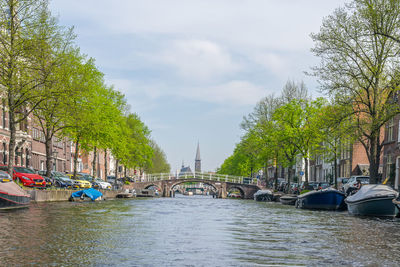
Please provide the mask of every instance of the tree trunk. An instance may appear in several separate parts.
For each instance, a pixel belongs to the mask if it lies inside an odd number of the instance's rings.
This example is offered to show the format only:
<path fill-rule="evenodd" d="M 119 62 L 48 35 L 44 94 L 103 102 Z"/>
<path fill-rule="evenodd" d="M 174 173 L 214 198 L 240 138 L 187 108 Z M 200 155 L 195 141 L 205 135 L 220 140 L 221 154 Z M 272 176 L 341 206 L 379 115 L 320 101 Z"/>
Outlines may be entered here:
<path fill-rule="evenodd" d="M 291 180 L 291 176 L 292 168 L 290 167 L 288 167 L 288 182 L 287 189 L 286 193 L 289 193 Z"/>
<path fill-rule="evenodd" d="M 335 151 L 334 156 L 334 180 L 335 188 L 338 189 L 337 182 L 338 175 L 337 170 L 337 155 Z"/>
<path fill-rule="evenodd" d="M 52 165 L 53 161 L 52 154 L 52 140 L 48 138 L 46 133 L 45 147 L 46 153 L 46 175 L 47 177 L 51 177 Z M 55 161 L 58 159 L 54 159 Z"/>
<path fill-rule="evenodd" d="M 92 172 L 93 177 L 97 177 L 97 147 L 95 146 L 94 145 L 93 156 L 92 168 L 93 174 Z"/>
<path fill-rule="evenodd" d="M 125 185 L 127 174 L 127 168 L 128 167 L 124 166 L 124 174 L 123 181 Z"/>
<path fill-rule="evenodd" d="M 108 170 L 107 159 L 107 153 L 108 155 L 107 151 L 108 152 L 106 148 L 104 151 L 104 169 L 105 177 L 104 177 L 105 179 L 103 180 L 107 181 Z"/>
<path fill-rule="evenodd" d="M 15 118 L 15 114 L 13 110 L 10 110 L 9 113 L 9 119 L 10 135 L 9 152 L 8 171 L 9 174 L 12 178 L 13 176 L 13 168 L 15 160 L 15 156 L 16 136 L 16 131 Z M 9 106 L 10 104 L 10 98 L 9 100 Z"/>
<path fill-rule="evenodd" d="M 309 183 L 309 174 L 308 169 L 309 161 L 308 157 L 306 157 L 304 158 L 305 162 L 305 183 L 307 187 Z"/>
<path fill-rule="evenodd" d="M 277 190 L 278 184 L 277 185 L 278 181 L 278 169 L 276 164 L 274 171 L 274 189 Z"/>
<path fill-rule="evenodd" d="M 73 176 L 74 180 L 76 177 L 77 169 L 77 165 L 79 154 L 79 137 L 78 137 L 76 142 L 75 145 L 74 163 Z"/>
<path fill-rule="evenodd" d="M 118 175 L 118 171 L 119 159 L 116 159 L 116 164 L 114 165 L 116 165 L 115 169 L 116 167 L 115 172 L 115 179 L 114 184 L 117 184 Z"/>
<path fill-rule="evenodd" d="M 370 141 L 370 153 L 369 158 L 370 164 L 369 168 L 370 176 L 370 183 L 373 184 L 377 184 L 378 182 L 379 173 L 380 157 L 380 151 L 381 149 L 379 143 L 380 140 L 379 135 L 376 137 L 372 137 Z"/>

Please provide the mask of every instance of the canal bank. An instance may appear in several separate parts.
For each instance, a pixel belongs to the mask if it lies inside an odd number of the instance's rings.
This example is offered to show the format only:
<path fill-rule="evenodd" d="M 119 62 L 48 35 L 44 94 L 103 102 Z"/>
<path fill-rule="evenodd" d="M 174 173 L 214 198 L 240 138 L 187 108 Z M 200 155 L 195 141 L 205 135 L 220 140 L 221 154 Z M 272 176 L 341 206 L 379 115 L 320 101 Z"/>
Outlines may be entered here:
<path fill-rule="evenodd" d="M 26 190 L 26 191 L 31 197 L 31 201 L 34 202 L 49 202 L 68 201 L 72 193 L 77 191 L 79 190 Z M 120 193 L 124 191 L 122 190 L 99 190 L 104 195 L 102 196 L 106 199 L 111 199 L 116 198 L 116 196 Z"/>

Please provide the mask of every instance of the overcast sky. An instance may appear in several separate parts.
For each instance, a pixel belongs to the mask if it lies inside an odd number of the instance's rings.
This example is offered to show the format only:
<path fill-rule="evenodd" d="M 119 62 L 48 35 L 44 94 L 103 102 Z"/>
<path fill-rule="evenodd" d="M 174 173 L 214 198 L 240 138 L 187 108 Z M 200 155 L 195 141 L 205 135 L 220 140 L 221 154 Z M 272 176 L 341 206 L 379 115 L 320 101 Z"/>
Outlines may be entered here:
<path fill-rule="evenodd" d="M 51 0 L 52 13 L 60 18 L 60 25 L 75 26 L 78 44 L 82 52 L 94 58 L 100 70 L 105 73 L 106 81 L 125 94 L 132 112 L 136 112 L 150 129 L 155 140 L 165 152 L 173 172 L 179 169 L 183 161 L 193 169 L 197 142 L 201 143 L 202 171 L 214 171 L 232 153 L 242 134 L 239 125 L 244 115 L 249 114 L 260 99 L 271 93 L 279 94 L 288 79 L 305 82 L 314 96 L 317 91 L 317 81 L 303 74 L 319 61 L 309 52 L 313 44 L 309 34 L 318 31 L 323 17 L 332 13 L 335 8 L 343 6 L 344 0 L 139 0 Z"/>

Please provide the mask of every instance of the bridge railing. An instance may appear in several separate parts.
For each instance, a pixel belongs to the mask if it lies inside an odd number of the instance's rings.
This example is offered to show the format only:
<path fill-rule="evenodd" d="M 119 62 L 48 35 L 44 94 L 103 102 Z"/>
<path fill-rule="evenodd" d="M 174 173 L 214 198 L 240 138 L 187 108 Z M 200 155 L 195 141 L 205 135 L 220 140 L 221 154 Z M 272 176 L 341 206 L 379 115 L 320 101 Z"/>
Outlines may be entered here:
<path fill-rule="evenodd" d="M 187 179 L 192 179 L 210 181 L 215 181 L 228 182 L 242 184 L 257 184 L 257 178 L 248 178 L 248 177 L 228 175 L 212 173 L 194 172 L 188 172 L 186 173 L 173 174 L 169 173 L 147 174 L 146 173 L 135 179 L 136 182 L 148 182 L 164 180 Z"/>

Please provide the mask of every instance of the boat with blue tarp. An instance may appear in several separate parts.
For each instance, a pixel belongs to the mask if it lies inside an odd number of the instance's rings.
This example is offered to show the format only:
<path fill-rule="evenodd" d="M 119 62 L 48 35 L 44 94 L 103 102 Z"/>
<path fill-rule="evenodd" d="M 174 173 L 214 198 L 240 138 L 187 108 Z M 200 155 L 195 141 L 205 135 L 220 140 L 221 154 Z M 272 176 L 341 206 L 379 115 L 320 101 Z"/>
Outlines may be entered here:
<path fill-rule="evenodd" d="M 346 205 L 344 201 L 345 197 L 344 193 L 338 190 L 330 188 L 325 189 L 316 191 L 312 191 L 299 195 L 295 205 L 297 209 L 298 208 L 305 209 L 328 210 L 342 210 L 346 208 Z"/>
<path fill-rule="evenodd" d="M 90 200 L 92 201 L 101 200 L 103 195 L 102 192 L 99 191 L 93 188 L 89 188 L 89 189 L 82 190 L 74 192 L 71 194 L 70 201 L 79 201 Z"/>

